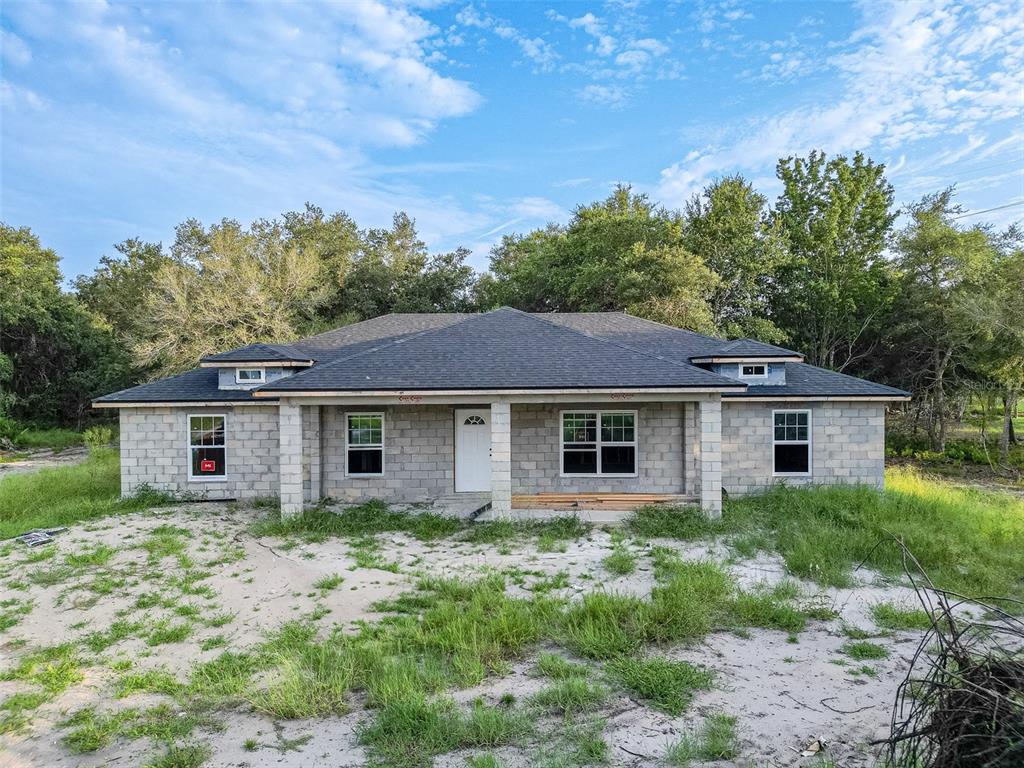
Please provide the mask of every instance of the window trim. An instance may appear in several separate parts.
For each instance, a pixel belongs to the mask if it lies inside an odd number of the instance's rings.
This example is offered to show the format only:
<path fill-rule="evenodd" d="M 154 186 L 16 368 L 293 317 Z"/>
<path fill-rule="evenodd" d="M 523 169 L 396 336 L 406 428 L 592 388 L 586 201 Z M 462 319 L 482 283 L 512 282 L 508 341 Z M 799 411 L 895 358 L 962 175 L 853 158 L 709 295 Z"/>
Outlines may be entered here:
<path fill-rule="evenodd" d="M 266 369 L 262 367 L 235 367 L 235 383 L 243 385 L 256 384 L 261 384 L 266 383 Z M 249 379 L 243 380 L 238 377 L 242 371 L 258 371 L 260 375 L 258 379 Z"/>
<path fill-rule="evenodd" d="M 226 413 L 186 413 L 186 451 L 188 482 L 228 482 L 228 421 Z M 191 439 L 192 428 L 191 427 L 191 418 L 211 418 L 219 417 L 223 419 L 224 429 L 224 446 L 193 446 Z M 196 447 L 222 447 L 224 451 L 224 474 L 219 476 L 211 475 L 194 475 L 192 468 L 192 450 Z"/>
<path fill-rule="evenodd" d="M 771 413 L 771 420 L 770 425 L 772 438 L 771 449 L 772 477 L 811 477 L 813 473 L 813 413 L 811 408 L 791 408 L 789 409 L 773 409 Z M 804 472 L 778 472 L 775 468 L 775 445 L 806 445 L 808 453 L 808 470 Z M 775 440 L 775 416 L 780 413 L 784 414 L 791 413 L 807 413 L 807 440 Z"/>
<path fill-rule="evenodd" d="M 386 417 L 383 411 L 354 411 L 345 413 L 344 423 L 345 447 L 344 463 L 345 477 L 361 478 L 384 477 L 386 470 Z M 381 418 L 381 440 L 380 445 L 361 445 L 351 446 L 349 442 L 349 418 L 355 416 L 372 416 Z M 381 471 L 377 473 L 353 473 L 349 471 L 348 455 L 351 448 L 358 450 L 381 450 Z"/>
<path fill-rule="evenodd" d="M 640 451 L 639 440 L 640 423 L 638 409 L 605 409 L 576 408 L 559 410 L 557 429 L 559 433 L 559 476 L 566 478 L 637 478 L 639 474 Z M 597 421 L 597 431 L 595 445 L 597 456 L 597 473 L 566 473 L 564 465 L 565 451 L 564 414 L 595 413 Z M 634 421 L 634 438 L 632 442 L 609 441 L 605 442 L 601 440 L 601 417 L 605 414 L 632 414 Z M 635 452 L 634 473 L 602 473 L 601 449 L 604 446 L 632 446 Z"/>
<path fill-rule="evenodd" d="M 738 378 L 742 380 L 764 380 L 768 378 L 769 374 L 769 363 L 738 363 Z M 764 372 L 760 374 L 744 374 L 742 369 L 746 366 L 756 367 L 758 366 L 762 367 Z"/>

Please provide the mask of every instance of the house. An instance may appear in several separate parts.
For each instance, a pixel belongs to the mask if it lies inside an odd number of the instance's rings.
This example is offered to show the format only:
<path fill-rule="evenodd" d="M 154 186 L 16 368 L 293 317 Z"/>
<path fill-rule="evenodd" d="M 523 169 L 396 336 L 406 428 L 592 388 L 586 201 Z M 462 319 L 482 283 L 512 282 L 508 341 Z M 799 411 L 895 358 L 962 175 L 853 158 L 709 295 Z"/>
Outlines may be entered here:
<path fill-rule="evenodd" d="M 620 313 L 529 313 L 503 308 L 482 314 L 390 314 L 288 344 L 255 344 L 203 358 L 195 370 L 97 398 L 94 406 L 120 410 L 122 494 L 130 494 L 142 486 L 214 499 L 238 499 L 279 495 L 283 515 L 292 515 L 326 497 L 350 502 L 374 497 L 395 503 L 478 497 L 500 516 L 517 507 L 537 508 L 575 498 L 628 506 L 630 499 L 697 501 L 710 515 L 720 514 L 723 492 L 740 496 L 776 484 L 883 483 L 884 429 L 886 404 L 909 398 L 906 392 L 805 364 L 800 353 L 747 339 L 724 341 Z"/>

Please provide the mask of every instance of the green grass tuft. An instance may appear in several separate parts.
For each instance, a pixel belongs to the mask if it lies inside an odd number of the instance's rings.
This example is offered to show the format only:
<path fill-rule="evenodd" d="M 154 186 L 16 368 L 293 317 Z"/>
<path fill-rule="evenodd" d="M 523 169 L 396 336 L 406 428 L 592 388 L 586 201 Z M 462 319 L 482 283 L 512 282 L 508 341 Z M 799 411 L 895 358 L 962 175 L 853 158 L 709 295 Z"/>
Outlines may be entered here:
<path fill-rule="evenodd" d="M 610 573 L 620 576 L 628 575 L 634 572 L 636 568 L 636 556 L 623 544 L 620 543 L 615 545 L 612 554 L 608 555 L 603 561 L 603 565 Z"/>
<path fill-rule="evenodd" d="M 677 742 L 669 747 L 665 761 L 672 766 L 688 766 L 694 761 L 732 760 L 738 755 L 735 717 L 722 714 L 715 714 L 706 719 L 699 730 L 691 734 L 685 735 Z"/>
<path fill-rule="evenodd" d="M 533 696 L 533 703 L 546 711 L 561 714 L 574 714 L 592 710 L 607 698 L 608 692 L 603 686 L 589 683 L 585 678 L 572 677 L 556 681 Z"/>
<path fill-rule="evenodd" d="M 888 630 L 901 630 L 905 631 L 916 630 L 926 631 L 932 627 L 932 619 L 925 610 L 918 608 L 905 608 L 889 603 L 879 603 L 872 606 L 871 610 L 872 618 L 878 627 Z"/>
<path fill-rule="evenodd" d="M 322 541 L 330 537 L 344 536 L 349 537 L 371 536 L 387 532 L 404 532 L 420 540 L 429 541 L 450 536 L 463 527 L 462 521 L 433 513 L 409 513 L 392 510 L 383 502 L 375 500 L 336 511 L 322 507 L 306 511 L 301 515 L 285 520 L 276 515 L 254 525 L 252 531 L 255 536 L 274 536 L 283 537 L 297 535 L 309 541 Z"/>
<path fill-rule="evenodd" d="M 887 658 L 890 654 L 884 647 L 867 641 L 848 641 L 840 648 L 840 652 L 856 660 L 869 660 Z"/>
<path fill-rule="evenodd" d="M 713 678 L 712 672 L 683 661 L 673 661 L 656 657 L 641 659 L 626 657 L 610 662 L 607 667 L 612 678 L 641 698 L 650 701 L 655 708 L 677 717 L 684 712 L 692 699 L 694 691 L 709 689 Z"/>

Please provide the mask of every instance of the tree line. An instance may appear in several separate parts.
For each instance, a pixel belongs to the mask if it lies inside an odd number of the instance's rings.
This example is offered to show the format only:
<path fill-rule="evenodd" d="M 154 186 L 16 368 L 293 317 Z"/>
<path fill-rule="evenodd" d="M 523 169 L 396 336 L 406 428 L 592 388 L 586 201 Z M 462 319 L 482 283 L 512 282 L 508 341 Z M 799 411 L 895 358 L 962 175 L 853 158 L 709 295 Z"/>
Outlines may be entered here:
<path fill-rule="evenodd" d="M 192 218 L 178 226 L 171 247 L 130 238 L 65 291 L 57 254 L 44 247 L 29 229 L 0 224 L 0 416 L 79 425 L 87 416 L 91 396 L 194 367 L 201 356 L 259 340 L 286 341 L 390 312 L 480 311 L 506 305 L 529 311 L 626 311 L 678 327 L 730 338 L 745 336 L 797 349 L 813 364 L 913 390 L 912 417 L 938 450 L 944 450 L 947 427 L 976 395 L 1002 404 L 1002 452 L 1013 441 L 1012 420 L 1024 382 L 1024 241 L 1016 225 L 1004 231 L 964 220 L 953 189 L 941 190 L 899 210 L 883 166 L 858 153 L 851 158 L 814 153 L 780 160 L 776 172 L 783 188 L 774 203 L 740 175 L 719 178 L 677 210 L 667 209 L 624 185 L 604 199 L 577 207 L 567 222 L 504 237 L 491 253 L 489 270 L 479 275 L 467 264 L 468 250 L 430 253 L 409 216 L 397 212 L 390 227 L 362 229 L 345 212 L 327 213 L 315 206 L 245 226 L 229 218 L 208 226 Z"/>

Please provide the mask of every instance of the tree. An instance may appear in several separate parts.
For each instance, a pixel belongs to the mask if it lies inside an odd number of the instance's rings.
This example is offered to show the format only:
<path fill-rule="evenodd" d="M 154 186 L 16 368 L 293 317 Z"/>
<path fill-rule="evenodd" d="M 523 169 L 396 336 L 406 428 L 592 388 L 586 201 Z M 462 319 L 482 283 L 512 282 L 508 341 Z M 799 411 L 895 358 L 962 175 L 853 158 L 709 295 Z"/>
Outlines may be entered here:
<path fill-rule="evenodd" d="M 89 399 L 105 392 L 126 386 L 129 380 L 129 359 L 122 346 L 115 341 L 110 328 L 96 321 L 74 297 L 61 292 L 59 258 L 54 251 L 43 247 L 29 228 L 15 228 L 0 223 L 0 283 L 5 287 L 0 293 L 0 414 L 38 422 L 60 422 L 81 425 L 89 411 Z"/>
<path fill-rule="evenodd" d="M 684 212 L 683 244 L 688 251 L 699 256 L 707 267 L 718 275 L 719 279 L 709 298 L 712 324 L 729 337 L 753 337 L 763 341 L 779 343 L 785 340 L 785 334 L 770 320 L 771 304 L 776 288 L 776 273 L 789 257 L 779 221 L 773 221 L 766 197 L 755 191 L 752 185 L 738 175 L 716 180 L 687 203 Z"/>
<path fill-rule="evenodd" d="M 208 229 L 191 219 L 178 226 L 171 260 L 160 268 L 142 313 L 146 323 L 143 339 L 134 348 L 141 365 L 152 367 L 161 375 L 188 370 L 203 356 L 258 341 L 287 341 L 297 337 L 299 328 L 327 299 L 331 290 L 320 283 L 322 265 L 311 248 L 301 249 L 288 240 L 280 223 L 260 220 L 245 231 L 236 221 L 226 219 Z"/>
<path fill-rule="evenodd" d="M 682 217 L 655 205 L 644 195 L 633 193 L 628 186 L 619 186 L 606 200 L 579 207 L 566 227 L 552 225 L 524 236 L 508 236 L 493 250 L 491 261 L 492 277 L 481 286 L 480 297 L 485 306 L 505 304 L 529 311 L 601 311 L 629 309 L 641 314 L 651 314 L 696 330 L 714 331 L 708 300 L 717 279 L 699 257 L 687 251 L 682 241 Z"/>
<path fill-rule="evenodd" d="M 908 208 L 910 221 L 896 238 L 896 266 L 900 274 L 900 295 L 898 305 L 897 343 L 906 370 L 919 372 L 918 388 L 929 407 L 928 432 L 934 451 L 944 451 L 949 417 L 949 395 L 968 361 L 968 354 L 986 339 L 991 330 L 984 318 L 993 316 L 995 310 L 989 285 L 999 252 L 986 227 L 960 228 L 953 218 L 961 209 L 953 203 L 954 190 L 948 189 L 928 196 Z"/>
<path fill-rule="evenodd" d="M 144 323 L 139 308 L 144 305 L 148 295 L 153 289 L 157 275 L 162 267 L 170 262 L 170 257 L 164 253 L 160 243 L 145 243 L 135 237 L 114 246 L 119 256 L 103 256 L 92 275 L 79 275 L 74 282 L 75 291 L 82 304 L 97 316 L 110 325 L 116 338 L 121 342 L 130 346 L 140 342 Z"/>
<path fill-rule="evenodd" d="M 785 187 L 776 204 L 776 220 L 788 242 L 791 258 L 779 271 L 773 319 L 811 363 L 841 371 L 871 354 L 879 335 L 878 331 L 893 297 L 883 254 L 896 213 L 893 209 L 893 189 L 884 176 L 884 167 L 857 153 L 851 161 L 841 155 L 828 160 L 823 152 L 813 152 L 806 158 L 791 157 L 780 160 L 776 172 Z"/>

